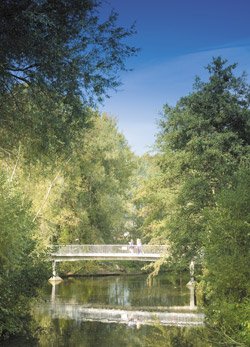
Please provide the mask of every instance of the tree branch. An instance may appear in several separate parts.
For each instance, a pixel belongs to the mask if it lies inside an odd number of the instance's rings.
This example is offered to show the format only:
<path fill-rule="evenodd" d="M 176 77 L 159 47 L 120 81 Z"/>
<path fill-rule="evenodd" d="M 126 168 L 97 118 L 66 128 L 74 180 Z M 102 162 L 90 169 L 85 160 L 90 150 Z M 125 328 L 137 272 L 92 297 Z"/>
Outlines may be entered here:
<path fill-rule="evenodd" d="M 9 72 L 7 72 L 7 74 L 15 78 L 24 82 L 29 85 L 30 83 L 31 82 L 26 79 L 26 78 L 18 76 Z"/>
<path fill-rule="evenodd" d="M 15 104 L 18 110 L 21 112 L 18 101 L 17 102 L 16 98 L 14 94 L 7 84 L 3 81 L 4 84 L 9 92 L 13 98 Z"/>
<path fill-rule="evenodd" d="M 24 68 L 20 68 L 8 67 L 6 70 L 17 72 L 21 71 L 23 72 L 34 67 L 38 67 L 40 65 L 36 64 L 33 64 Z"/>
<path fill-rule="evenodd" d="M 11 155 L 11 152 L 7 150 L 3 149 L 5 148 L 0 147 L 1 152 L 2 151 L 9 156 Z"/>

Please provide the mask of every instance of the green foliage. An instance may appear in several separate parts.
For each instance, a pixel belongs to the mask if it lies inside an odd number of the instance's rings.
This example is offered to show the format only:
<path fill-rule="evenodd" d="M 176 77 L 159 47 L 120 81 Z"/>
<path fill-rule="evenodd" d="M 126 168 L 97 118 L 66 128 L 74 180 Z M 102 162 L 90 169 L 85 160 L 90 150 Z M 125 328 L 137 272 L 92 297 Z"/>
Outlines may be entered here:
<path fill-rule="evenodd" d="M 23 249 L 31 247 L 30 243 L 33 243 L 32 238 L 32 231 L 34 230 L 34 226 L 32 223 L 32 219 L 30 209 L 31 206 L 29 201 L 21 194 L 16 192 L 15 188 L 6 178 L 5 174 L 1 170 L 0 181 L 0 192 L 1 196 L 0 203 L 1 247 L 0 260 L 1 269 L 4 270 L 18 265 L 18 259 L 21 259 L 23 255 Z"/>
<path fill-rule="evenodd" d="M 83 111 L 88 104 L 92 106 L 107 96 L 109 90 L 117 88 L 120 84 L 119 71 L 126 70 L 125 63 L 126 58 L 135 55 L 138 50 L 125 44 L 124 40 L 135 33 L 134 25 L 127 29 L 117 26 L 117 13 L 113 11 L 106 20 L 101 21 L 99 11 L 103 3 L 97 0 L 73 0 L 69 2 L 62 0 L 55 1 L 23 0 L 2 0 L 0 6 L 0 30 L 1 34 L 0 47 L 0 139 L 0 148 L 7 150 L 18 147 L 20 141 L 25 149 L 29 149 L 30 156 L 33 148 L 33 159 L 42 154 L 54 154 L 68 148 L 77 131 L 86 126 L 87 112 Z"/>
<path fill-rule="evenodd" d="M 30 202 L 22 195 L 14 191 L 15 190 L 6 179 L 5 175 L 1 171 L 0 180 L 0 236 L 1 240 L 0 253 L 0 338 L 11 335 L 24 334 L 27 332 L 27 328 L 29 321 L 29 302 L 31 297 L 35 295 L 35 288 L 39 286 L 46 277 L 47 273 L 46 268 L 36 254 L 36 242 L 34 238 L 34 234 L 35 226 L 32 222 L 30 210 Z"/>
<path fill-rule="evenodd" d="M 65 177 L 64 187 L 59 198 L 54 203 L 54 214 L 53 219 L 58 225 L 55 236 L 54 241 L 65 244 L 84 243 L 114 243 L 118 237 L 122 236 L 127 229 L 131 228 L 127 222 L 129 219 L 129 185 L 135 164 L 132 153 L 129 148 L 124 137 L 118 133 L 115 120 L 105 115 L 102 117 L 93 114 L 93 126 L 82 133 L 81 144 L 75 151 L 69 168 L 68 177 Z"/>
<path fill-rule="evenodd" d="M 247 346 L 250 342 L 250 332 L 249 328 L 250 316 L 249 306 L 250 294 L 250 271 L 249 267 L 250 257 L 249 250 L 250 234 L 249 230 L 250 222 L 250 215 L 249 211 L 250 197 L 249 185 L 250 179 L 250 169 L 244 169 L 235 174 L 231 187 L 222 191 L 218 196 L 216 200 L 216 207 L 207 211 L 207 231 L 205 243 L 204 265 L 206 269 L 201 284 L 203 288 L 205 298 L 204 299 L 207 306 L 207 314 L 214 326 L 226 335 L 230 335 L 235 341 L 244 342 Z"/>
<path fill-rule="evenodd" d="M 191 94 L 180 99 L 176 106 L 172 108 L 166 105 L 160 124 L 161 131 L 158 137 L 158 144 L 161 154 L 159 162 L 166 185 L 174 190 L 177 186 L 175 211 L 172 215 L 167 226 L 167 234 L 173 246 L 173 250 L 179 258 L 185 256 L 189 260 L 193 257 L 198 256 L 203 245 L 203 236 L 205 229 L 204 209 L 215 204 L 215 194 L 223 188 L 231 184 L 231 177 L 239 166 L 244 166 L 248 161 L 250 152 L 249 93 L 249 87 L 245 80 L 245 76 L 235 77 L 233 73 L 236 65 L 225 66 L 227 62 L 217 57 L 208 67 L 210 75 L 209 82 L 203 83 L 197 78 L 194 86 L 196 90 Z"/>
<path fill-rule="evenodd" d="M 118 83 L 117 71 L 125 68 L 124 59 L 136 52 L 135 48 L 125 45 L 122 41 L 134 33 L 134 26 L 127 30 L 116 25 L 117 15 L 113 10 L 108 19 L 101 23 L 98 11 L 101 5 L 101 1 L 93 0 L 74 0 L 70 2 L 59 0 L 55 2 L 48 1 L 26 0 L 21 2 L 17 0 L 3 0 L 0 5 L 1 13 L 1 42 L 0 71 L 2 92 L 10 90 L 12 86 L 21 81 L 40 90 L 52 92 L 69 97 L 76 95 L 82 95 L 86 99 L 90 96 L 95 95 L 100 98 L 105 93 L 106 89 L 116 87 Z"/>
<path fill-rule="evenodd" d="M 1 138 L 0 145 L 1 155 L 11 153 L 20 145 L 22 146 L 22 154 L 28 161 L 35 162 L 42 158 L 50 159 L 59 154 L 69 153 L 72 149 L 72 142 L 81 129 L 87 126 L 90 112 L 88 108 L 83 108 L 79 98 L 75 98 L 74 105 L 67 103 L 62 100 L 55 101 L 50 96 L 46 96 L 38 90 L 35 97 L 34 92 L 31 88 L 20 85 L 13 86 L 11 93 L 0 96 L 1 106 L 0 130 Z"/>
<path fill-rule="evenodd" d="M 153 327 L 152 331 L 150 335 L 146 337 L 145 345 L 148 347 L 155 347 L 153 346 L 162 347 L 195 347 L 199 346 L 210 347 L 211 345 L 204 340 L 204 335 L 206 336 L 205 332 L 201 329 L 194 331 L 194 329 L 178 327 L 165 327 L 160 325 L 156 323 Z"/>
<path fill-rule="evenodd" d="M 140 231 L 144 242 L 152 242 L 156 244 L 167 241 L 166 240 L 164 233 L 166 222 L 166 210 L 168 210 L 172 202 L 172 193 L 165 185 L 164 178 L 158 166 L 158 156 L 150 156 L 147 154 L 138 160 L 139 161 L 134 180 L 132 194 L 136 215 L 135 221 L 137 229 L 136 232 Z"/>

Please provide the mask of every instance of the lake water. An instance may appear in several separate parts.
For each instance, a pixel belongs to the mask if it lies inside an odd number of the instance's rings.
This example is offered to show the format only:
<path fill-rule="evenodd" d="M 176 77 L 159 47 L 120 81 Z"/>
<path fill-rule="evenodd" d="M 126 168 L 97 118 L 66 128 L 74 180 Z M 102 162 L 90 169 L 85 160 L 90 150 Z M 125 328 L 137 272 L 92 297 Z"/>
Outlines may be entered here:
<path fill-rule="evenodd" d="M 166 346 L 186 347 L 191 346 L 207 346 L 204 337 L 205 330 L 203 326 L 204 317 L 202 313 L 198 312 L 194 306 L 193 289 L 186 286 L 187 280 L 177 281 L 171 274 L 161 274 L 153 279 L 151 286 L 148 286 L 146 275 L 95 277 L 73 278 L 65 280 L 57 285 L 47 284 L 43 291 L 44 301 L 35 306 L 33 316 L 36 323 L 41 328 L 36 333 L 36 339 L 28 341 L 17 340 L 5 345 L 18 347 L 23 346 L 60 347 L 93 347 L 98 346 L 102 347 L 151 346 L 157 347 Z"/>

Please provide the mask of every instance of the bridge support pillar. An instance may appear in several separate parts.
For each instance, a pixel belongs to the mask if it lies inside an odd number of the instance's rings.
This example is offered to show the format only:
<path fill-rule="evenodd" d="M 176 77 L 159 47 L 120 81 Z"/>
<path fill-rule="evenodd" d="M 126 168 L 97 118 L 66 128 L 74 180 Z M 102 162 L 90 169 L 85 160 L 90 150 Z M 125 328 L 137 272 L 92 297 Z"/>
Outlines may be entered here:
<path fill-rule="evenodd" d="M 189 287 L 190 293 L 190 309 L 193 310 L 197 308 L 196 305 L 195 289 L 195 288 L 194 284 L 189 284 L 190 282 L 187 285 L 188 289 Z"/>
<path fill-rule="evenodd" d="M 193 259 L 190 263 L 189 270 L 190 268 L 190 280 L 187 285 L 194 285 L 194 264 L 195 266 Z"/>
<path fill-rule="evenodd" d="M 58 282 L 57 283 L 62 281 L 62 278 L 58 276 L 57 277 L 56 268 L 56 264 L 57 262 L 53 260 L 52 263 L 52 272 L 53 276 L 48 280 L 52 283 Z"/>
<path fill-rule="evenodd" d="M 196 307 L 195 287 L 194 274 L 194 264 L 195 266 L 193 259 L 190 263 L 189 270 L 190 268 L 190 280 L 187 285 L 190 291 L 190 307 L 191 309 L 195 309 Z"/>

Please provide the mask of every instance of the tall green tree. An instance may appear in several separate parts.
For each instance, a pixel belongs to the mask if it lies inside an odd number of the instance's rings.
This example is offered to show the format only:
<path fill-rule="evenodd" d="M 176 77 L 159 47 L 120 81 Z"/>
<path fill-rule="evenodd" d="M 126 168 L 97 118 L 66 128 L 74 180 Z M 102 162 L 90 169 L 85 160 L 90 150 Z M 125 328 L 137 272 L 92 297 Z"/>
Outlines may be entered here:
<path fill-rule="evenodd" d="M 170 238 L 176 257 L 190 259 L 201 254 L 206 226 L 206 221 L 204 209 L 215 205 L 215 196 L 222 188 L 230 186 L 233 174 L 242 166 L 246 165 L 249 159 L 250 149 L 250 91 L 245 75 L 237 77 L 233 74 L 237 64 L 229 65 L 219 57 L 215 59 L 207 68 L 210 75 L 208 83 L 202 82 L 197 78 L 194 86 L 195 90 L 191 95 L 181 98 L 174 108 L 165 105 L 163 115 L 160 124 L 161 131 L 158 137 L 158 144 L 161 155 L 159 162 L 162 172 L 165 177 L 165 185 L 174 188 L 178 187 L 174 212 L 166 211 L 165 219 L 171 214 L 166 230 L 166 238 Z"/>

